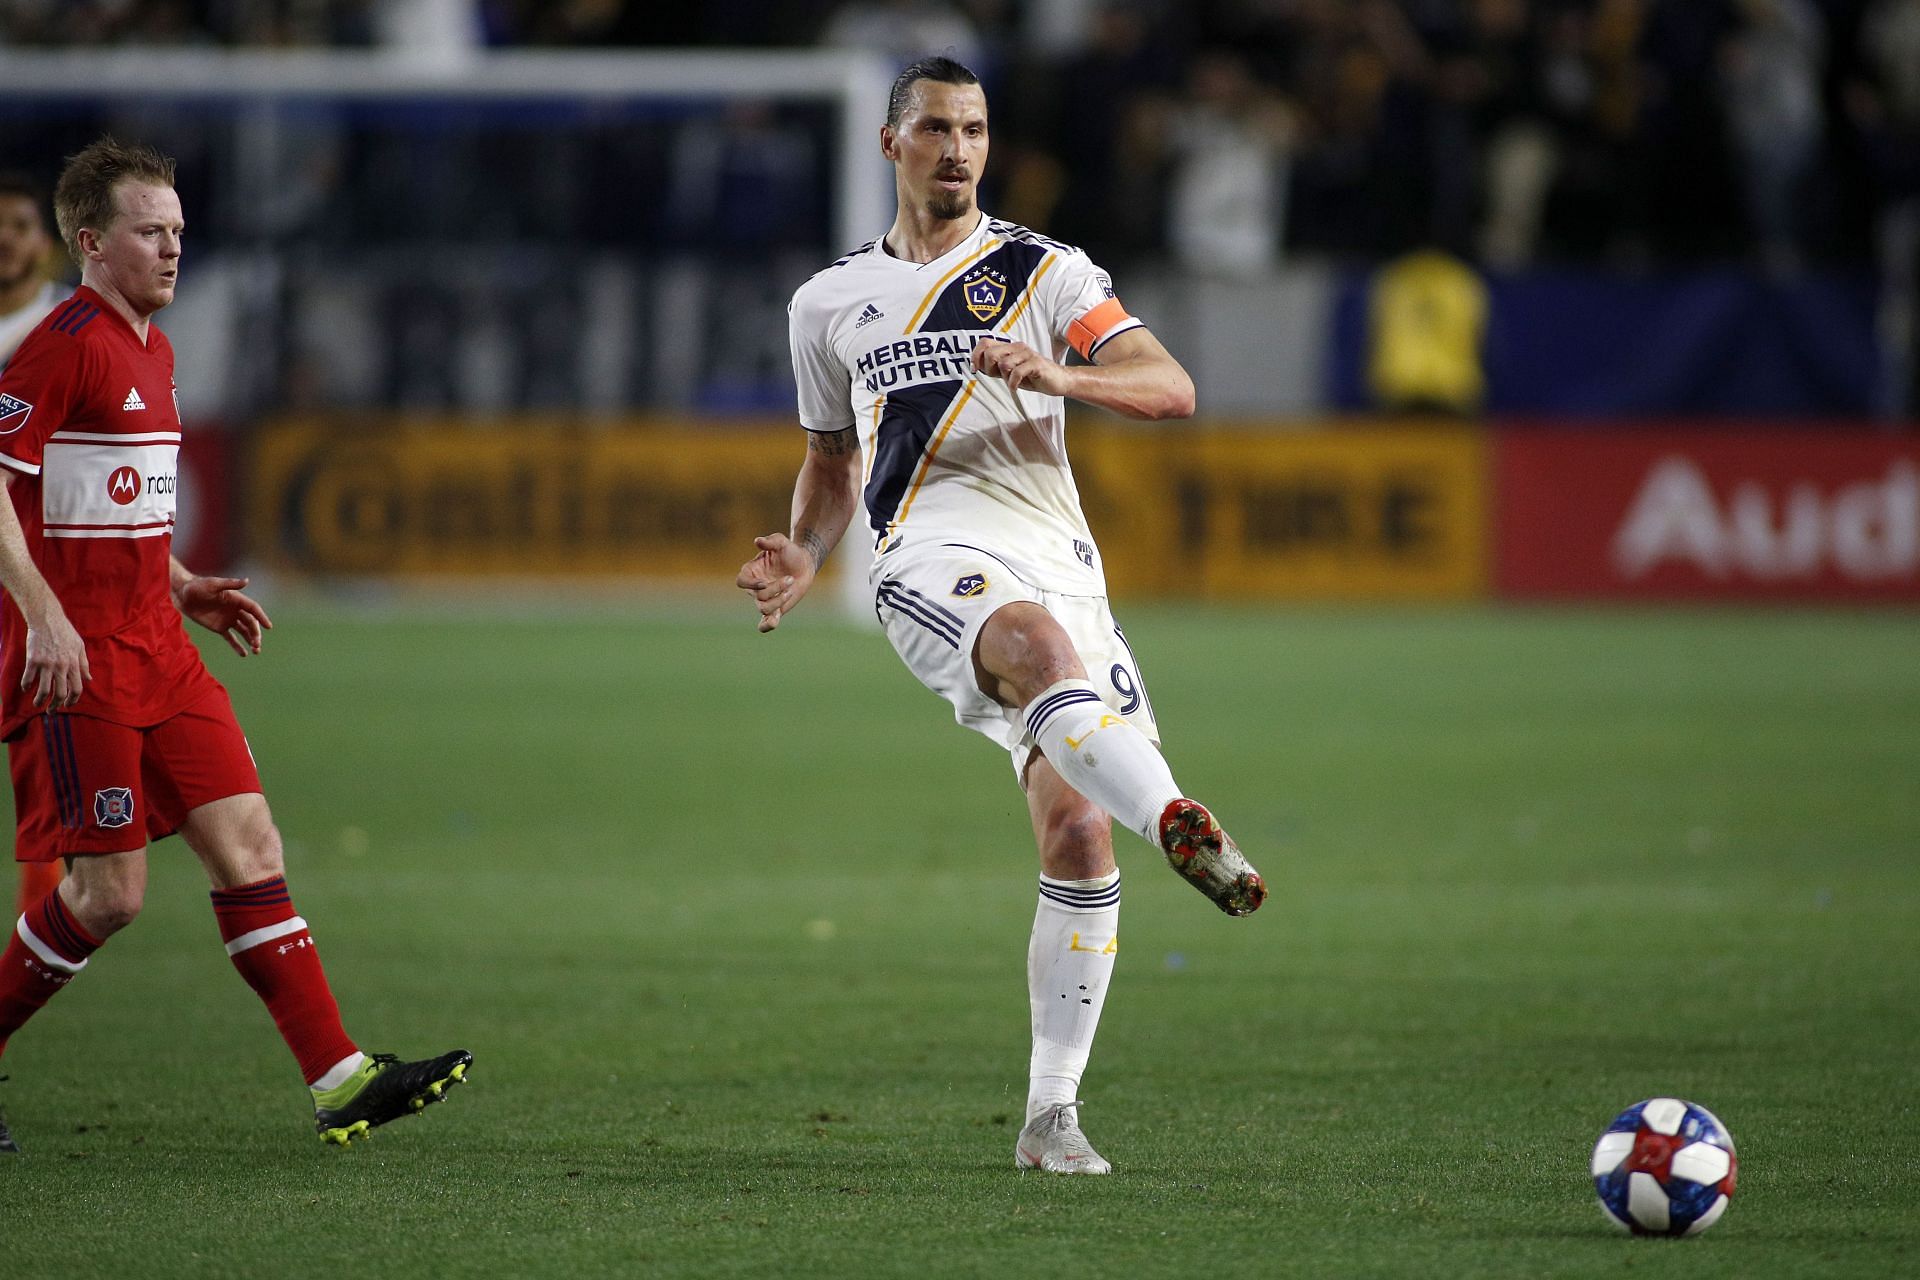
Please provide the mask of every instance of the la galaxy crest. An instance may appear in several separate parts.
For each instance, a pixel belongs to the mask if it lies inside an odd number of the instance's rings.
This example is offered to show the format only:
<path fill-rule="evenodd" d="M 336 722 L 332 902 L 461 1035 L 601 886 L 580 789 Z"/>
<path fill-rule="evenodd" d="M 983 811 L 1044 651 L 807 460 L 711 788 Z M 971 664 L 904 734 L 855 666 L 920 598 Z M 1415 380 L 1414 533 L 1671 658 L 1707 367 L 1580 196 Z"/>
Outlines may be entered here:
<path fill-rule="evenodd" d="M 979 323 L 986 324 L 996 318 L 1005 308 L 1009 287 L 1006 274 L 989 265 L 981 264 L 962 278 L 961 287 L 965 308 Z"/>
<path fill-rule="evenodd" d="M 985 576 L 979 573 L 970 573 L 958 579 L 951 593 L 954 597 L 967 598 L 976 597 L 986 590 L 988 582 Z"/>

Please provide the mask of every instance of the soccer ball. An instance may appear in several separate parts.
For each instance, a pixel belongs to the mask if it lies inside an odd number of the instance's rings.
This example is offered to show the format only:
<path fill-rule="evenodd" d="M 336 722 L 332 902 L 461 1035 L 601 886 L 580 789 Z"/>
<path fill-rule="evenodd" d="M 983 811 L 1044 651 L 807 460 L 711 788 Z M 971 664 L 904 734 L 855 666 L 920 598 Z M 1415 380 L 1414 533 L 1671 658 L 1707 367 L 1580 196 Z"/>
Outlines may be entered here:
<path fill-rule="evenodd" d="M 1663 1097 L 1642 1101 L 1620 1114 L 1600 1137 L 1592 1154 L 1592 1172 L 1601 1207 L 1616 1225 L 1637 1235 L 1691 1236 L 1706 1230 L 1722 1216 L 1735 1189 L 1737 1167 L 1733 1139 L 1724 1125 L 1704 1107 L 1674 1098 Z"/>

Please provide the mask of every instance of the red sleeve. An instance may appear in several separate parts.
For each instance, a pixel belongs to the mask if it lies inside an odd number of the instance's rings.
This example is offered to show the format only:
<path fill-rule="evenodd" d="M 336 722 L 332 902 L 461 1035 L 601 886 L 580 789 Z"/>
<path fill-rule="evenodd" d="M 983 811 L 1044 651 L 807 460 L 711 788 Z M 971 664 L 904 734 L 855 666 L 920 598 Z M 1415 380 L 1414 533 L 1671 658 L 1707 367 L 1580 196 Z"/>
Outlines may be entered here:
<path fill-rule="evenodd" d="M 40 330 L 30 335 L 0 376 L 0 463 L 25 474 L 39 474 L 45 444 L 54 431 L 67 424 L 81 402 L 88 369 L 85 345 Z"/>

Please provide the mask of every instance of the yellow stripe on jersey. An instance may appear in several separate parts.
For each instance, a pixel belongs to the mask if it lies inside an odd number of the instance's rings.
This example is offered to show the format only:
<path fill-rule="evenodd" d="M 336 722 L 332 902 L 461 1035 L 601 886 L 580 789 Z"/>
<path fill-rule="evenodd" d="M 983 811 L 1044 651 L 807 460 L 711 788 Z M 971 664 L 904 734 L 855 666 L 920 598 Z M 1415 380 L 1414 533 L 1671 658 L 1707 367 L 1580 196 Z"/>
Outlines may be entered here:
<path fill-rule="evenodd" d="M 901 505 L 898 516 L 889 522 L 889 530 L 897 529 L 905 520 L 919 490 L 944 439 L 973 393 L 976 382 L 969 378 L 962 392 L 937 433 L 927 448 L 922 464 L 905 499 Z"/>
<path fill-rule="evenodd" d="M 1002 242 L 997 238 L 989 238 L 981 248 L 954 267 L 931 288 L 903 331 L 907 334 L 912 334 L 946 285 L 963 270 L 999 246 Z"/>
<path fill-rule="evenodd" d="M 879 452 L 878 447 L 879 440 L 878 433 L 883 410 L 887 399 L 884 394 L 876 398 L 873 405 L 873 415 L 874 423 L 871 438 L 874 445 L 866 450 L 862 483 L 863 490 L 870 481 L 875 460 Z"/>
<path fill-rule="evenodd" d="M 1000 328 L 1001 333 L 1010 332 L 1012 328 L 1031 301 L 1040 280 L 1057 260 L 1057 255 L 1050 251 L 1032 275 L 1020 300 Z"/>

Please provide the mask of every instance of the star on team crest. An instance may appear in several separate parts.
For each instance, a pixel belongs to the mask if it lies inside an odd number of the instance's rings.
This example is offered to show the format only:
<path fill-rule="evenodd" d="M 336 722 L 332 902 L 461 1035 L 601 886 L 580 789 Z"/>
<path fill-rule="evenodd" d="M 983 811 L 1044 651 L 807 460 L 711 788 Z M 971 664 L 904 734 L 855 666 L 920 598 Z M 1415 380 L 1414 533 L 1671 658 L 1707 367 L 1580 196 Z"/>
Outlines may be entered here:
<path fill-rule="evenodd" d="M 962 278 L 961 285 L 965 308 L 982 324 L 995 319 L 1005 307 L 1008 290 L 1007 276 L 996 268 L 982 264 Z"/>

